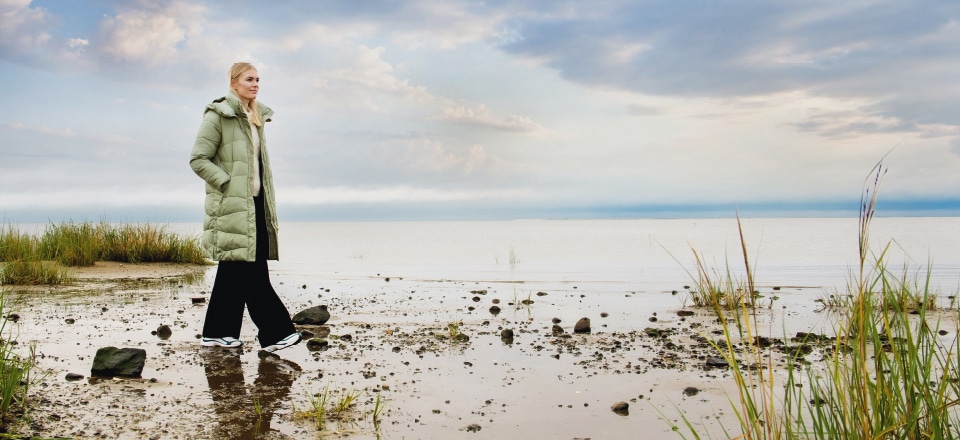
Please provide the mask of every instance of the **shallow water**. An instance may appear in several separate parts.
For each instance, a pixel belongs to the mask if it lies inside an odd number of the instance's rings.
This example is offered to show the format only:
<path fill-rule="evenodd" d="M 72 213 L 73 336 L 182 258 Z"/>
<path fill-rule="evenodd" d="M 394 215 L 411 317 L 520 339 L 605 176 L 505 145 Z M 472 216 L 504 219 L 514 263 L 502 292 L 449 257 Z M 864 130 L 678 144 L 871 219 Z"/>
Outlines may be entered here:
<path fill-rule="evenodd" d="M 689 363 L 667 369 L 651 367 L 665 353 L 655 340 L 634 335 L 649 327 L 678 330 L 680 344 L 690 347 L 697 320 L 710 321 L 707 313 L 683 320 L 674 313 L 684 307 L 689 277 L 682 267 L 692 267 L 691 246 L 722 269 L 728 255 L 734 272 L 741 269 L 739 238 L 735 220 L 618 220 L 610 221 L 553 221 L 402 223 L 282 223 L 280 262 L 271 262 L 272 281 L 291 312 L 322 303 L 331 308 L 330 334 L 353 336 L 349 343 L 331 339 L 331 349 L 311 353 L 302 344 L 267 358 L 258 355 L 255 327 L 246 319 L 241 337 L 246 347 L 238 356 L 197 346 L 205 305 L 192 303 L 191 298 L 208 296 L 216 267 L 192 284 L 186 280 L 90 286 L 86 292 L 25 292 L 18 303 L 20 342 L 36 342 L 42 366 L 53 371 L 43 387 L 53 398 L 34 413 L 48 433 L 86 437 L 131 438 L 322 438 L 309 421 L 292 417 L 309 406 L 309 397 L 325 389 L 366 391 L 351 420 L 329 423 L 326 433 L 351 438 L 676 438 L 658 411 L 675 420 L 681 411 L 717 435 L 717 417 L 733 427 L 727 400 L 729 374 L 705 371 Z M 833 320 L 813 301 L 826 292 L 842 290 L 857 259 L 856 219 L 745 219 L 743 226 L 761 294 L 779 299 L 761 314 L 762 330 L 775 337 L 799 330 L 827 333 Z M 960 262 L 957 218 L 877 219 L 871 235 L 878 248 L 894 239 L 890 267 L 921 266 L 933 259 L 932 286 L 946 295 L 956 291 Z M 96 348 L 109 345 L 145 348 L 149 356 L 142 380 L 64 380 L 67 372 L 87 374 Z M 574 337 L 577 347 L 564 346 L 550 335 L 554 317 L 568 333 L 581 316 L 593 320 L 594 334 Z M 380 424 L 373 424 L 366 415 L 378 390 L 389 402 Z M 441 338 L 450 323 L 458 323 L 471 342 L 458 345 Z M 163 341 L 150 333 L 162 323 L 173 326 L 173 337 Z M 631 401 L 630 416 L 615 415 L 609 408 L 616 401 Z M 503 327 L 517 331 L 513 344 L 503 343 L 498 334 Z M 268 414 L 257 419 L 252 398 L 258 397 Z M 177 224 L 170 229 L 195 234 L 197 225 Z M 681 390 L 692 385 L 702 390 L 696 397 L 686 397 Z M 496 316 L 487 311 L 496 298 L 503 310 Z M 508 305 L 528 297 L 535 302 L 529 306 Z M 483 427 L 479 434 L 464 430 L 471 423 Z M 695 348 L 680 352 L 696 361 Z"/>

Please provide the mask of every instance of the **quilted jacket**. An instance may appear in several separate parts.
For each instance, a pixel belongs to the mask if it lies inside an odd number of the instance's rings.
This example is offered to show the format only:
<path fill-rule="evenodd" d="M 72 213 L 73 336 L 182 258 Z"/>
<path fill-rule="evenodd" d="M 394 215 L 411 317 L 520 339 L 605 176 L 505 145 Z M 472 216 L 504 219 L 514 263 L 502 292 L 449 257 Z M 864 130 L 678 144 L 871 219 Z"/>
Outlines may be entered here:
<path fill-rule="evenodd" d="M 208 104 L 192 150 L 190 164 L 195 173 L 206 182 L 205 215 L 201 241 L 206 257 L 216 261 L 255 261 L 256 251 L 256 222 L 254 202 L 251 192 L 251 181 L 254 173 L 253 148 L 250 125 L 239 98 L 231 90 L 227 95 Z M 269 259 L 278 260 L 277 234 L 278 228 L 272 173 L 262 125 L 258 128 L 262 169 L 261 194 L 264 198 L 265 211 L 269 240 Z M 267 123 L 273 114 L 271 109 L 257 102 L 262 121 Z"/>

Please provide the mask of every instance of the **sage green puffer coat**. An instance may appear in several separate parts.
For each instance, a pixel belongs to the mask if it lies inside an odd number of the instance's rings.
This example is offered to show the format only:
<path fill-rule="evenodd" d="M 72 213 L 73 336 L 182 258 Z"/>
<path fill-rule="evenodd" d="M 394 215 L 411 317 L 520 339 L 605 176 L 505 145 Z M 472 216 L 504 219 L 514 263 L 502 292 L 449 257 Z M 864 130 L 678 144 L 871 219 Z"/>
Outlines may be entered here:
<path fill-rule="evenodd" d="M 247 115 L 243 112 L 240 100 L 232 90 L 224 97 L 219 98 L 208 104 L 192 150 L 190 164 L 195 173 L 206 182 L 205 215 L 201 242 L 206 257 L 216 261 L 255 261 L 256 251 L 256 221 L 254 201 L 251 192 L 251 183 L 254 171 L 252 138 Z M 272 173 L 262 125 L 258 130 L 261 143 L 262 183 L 261 191 L 264 201 L 269 240 L 269 259 L 278 260 L 277 234 L 278 228 Z M 274 111 L 257 102 L 263 123 L 270 120 Z"/>

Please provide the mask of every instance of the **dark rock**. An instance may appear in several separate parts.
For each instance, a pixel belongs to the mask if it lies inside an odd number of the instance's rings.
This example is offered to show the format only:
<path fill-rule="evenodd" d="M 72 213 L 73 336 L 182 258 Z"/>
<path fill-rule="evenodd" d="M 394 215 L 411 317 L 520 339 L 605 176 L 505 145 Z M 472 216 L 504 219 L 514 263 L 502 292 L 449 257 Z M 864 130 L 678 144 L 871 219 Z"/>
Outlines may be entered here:
<path fill-rule="evenodd" d="M 318 338 L 311 338 L 306 342 L 306 346 L 309 351 L 321 351 L 325 350 L 329 347 L 329 343 L 327 340 Z"/>
<path fill-rule="evenodd" d="M 697 395 L 700 391 L 698 388 L 691 386 L 687 387 L 683 390 L 683 395 L 690 397 Z"/>
<path fill-rule="evenodd" d="M 552 327 L 552 335 L 554 336 L 558 336 L 564 334 L 565 332 L 562 327 L 556 324 L 555 323 Z"/>
<path fill-rule="evenodd" d="M 489 311 L 492 315 L 496 316 L 501 312 L 501 308 L 498 306 L 495 305 L 490 307 Z"/>
<path fill-rule="evenodd" d="M 103 347 L 99 349 L 96 353 L 91 371 L 91 376 L 101 376 L 110 377 L 114 376 L 129 377 L 140 377 L 145 363 L 146 355 L 146 351 L 142 349 L 130 348 Z"/>
<path fill-rule="evenodd" d="M 945 330 L 939 330 L 938 333 L 941 336 L 945 336 L 949 334 L 949 332 Z"/>
<path fill-rule="evenodd" d="M 157 327 L 156 334 L 160 339 L 165 340 L 169 339 L 172 334 L 171 328 L 168 325 L 164 324 Z"/>
<path fill-rule="evenodd" d="M 326 305 L 320 305 L 305 309 L 295 314 L 292 320 L 294 324 L 307 325 L 323 325 L 330 319 L 330 315 Z"/>
<path fill-rule="evenodd" d="M 66 381 L 76 381 L 81 380 L 85 377 L 81 374 L 75 373 L 67 373 L 65 377 Z"/>
<path fill-rule="evenodd" d="M 587 316 L 577 321 L 574 327 L 574 333 L 580 334 L 587 333 L 591 333 L 590 320 Z"/>
<path fill-rule="evenodd" d="M 474 296 L 473 298 L 472 296 L 472 301 L 474 302 L 478 302 L 482 299 L 478 296 Z"/>
<path fill-rule="evenodd" d="M 606 312 L 603 312 L 599 315 L 603 318 L 606 318 L 610 315 Z"/>
<path fill-rule="evenodd" d="M 485 295 L 489 292 L 485 289 L 480 289 L 482 290 L 474 290 L 470 291 L 471 294 L 480 295 Z"/>
<path fill-rule="evenodd" d="M 534 304 L 534 301 L 530 299 L 523 299 L 523 300 L 519 302 L 524 305 L 530 305 Z"/>
<path fill-rule="evenodd" d="M 469 336 L 465 334 L 461 333 L 458 333 L 454 339 L 456 342 L 460 342 L 464 343 L 469 342 Z"/>
<path fill-rule="evenodd" d="M 478 432 L 481 430 L 481 426 L 478 424 L 470 424 L 463 429 L 467 431 L 468 432 Z"/>
<path fill-rule="evenodd" d="M 677 310 L 677 315 L 681 317 L 685 317 L 694 316 L 695 312 L 688 310 Z"/>
<path fill-rule="evenodd" d="M 75 323 L 75 319 L 73 318 L 66 318 L 65 321 L 65 323 L 69 324 L 73 324 Z"/>
<path fill-rule="evenodd" d="M 496 298 L 495 297 L 492 301 L 493 304 L 499 304 L 500 302 L 500 300 Z"/>
<path fill-rule="evenodd" d="M 7 317 L 6 319 L 13 322 L 18 322 L 20 319 L 20 315 L 16 313 L 10 313 Z"/>
<path fill-rule="evenodd" d="M 513 329 L 503 329 L 500 334 L 501 338 L 511 338 L 511 340 L 514 336 L 514 332 Z"/>
<path fill-rule="evenodd" d="M 300 330 L 301 336 L 304 340 L 306 340 L 312 338 L 316 336 L 316 334 L 309 330 Z"/>
<path fill-rule="evenodd" d="M 549 295 L 545 292 L 541 291 L 536 293 L 537 296 L 546 296 Z"/>
<path fill-rule="evenodd" d="M 353 340 L 352 335 L 348 334 L 344 334 L 339 337 L 340 340 L 343 341 L 349 342 Z"/>
<path fill-rule="evenodd" d="M 611 410 L 615 413 L 621 416 L 629 416 L 629 403 L 621 401 L 616 403 L 611 406 Z"/>
<path fill-rule="evenodd" d="M 561 321 L 561 319 L 555 317 L 553 318 L 552 319 L 552 323 L 555 324 L 559 324 Z"/>
<path fill-rule="evenodd" d="M 705 362 L 706 367 L 713 368 L 725 368 L 730 367 L 728 363 L 725 359 L 716 357 L 708 357 Z"/>
<path fill-rule="evenodd" d="M 202 297 L 195 297 L 191 298 L 191 303 L 194 304 L 202 304 L 206 302 L 206 298 Z"/>

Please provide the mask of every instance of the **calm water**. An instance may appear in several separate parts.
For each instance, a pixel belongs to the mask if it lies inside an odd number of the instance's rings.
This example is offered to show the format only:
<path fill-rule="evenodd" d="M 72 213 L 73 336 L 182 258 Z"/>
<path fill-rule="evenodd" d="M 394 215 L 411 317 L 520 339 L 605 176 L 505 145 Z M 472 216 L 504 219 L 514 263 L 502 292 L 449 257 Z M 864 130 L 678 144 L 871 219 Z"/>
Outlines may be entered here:
<path fill-rule="evenodd" d="M 597 290 L 607 288 L 612 292 L 670 290 L 691 282 L 684 268 L 693 269 L 693 248 L 706 258 L 712 267 L 725 268 L 728 258 L 734 271 L 743 272 L 738 229 L 735 219 L 639 219 L 635 220 L 537 220 L 466 222 L 365 222 L 281 223 L 281 261 L 270 265 L 274 273 L 292 278 L 352 280 L 385 277 L 431 280 L 592 283 Z M 858 259 L 857 218 L 775 219 L 743 219 L 743 228 L 758 284 L 772 286 L 793 286 L 842 290 Z M 960 218 L 876 218 L 870 233 L 874 253 L 889 245 L 888 266 L 899 273 L 907 264 L 912 272 L 932 264 L 933 287 L 944 292 L 955 292 L 960 284 Z M 173 230 L 195 234 L 200 225 L 175 223 Z"/>

